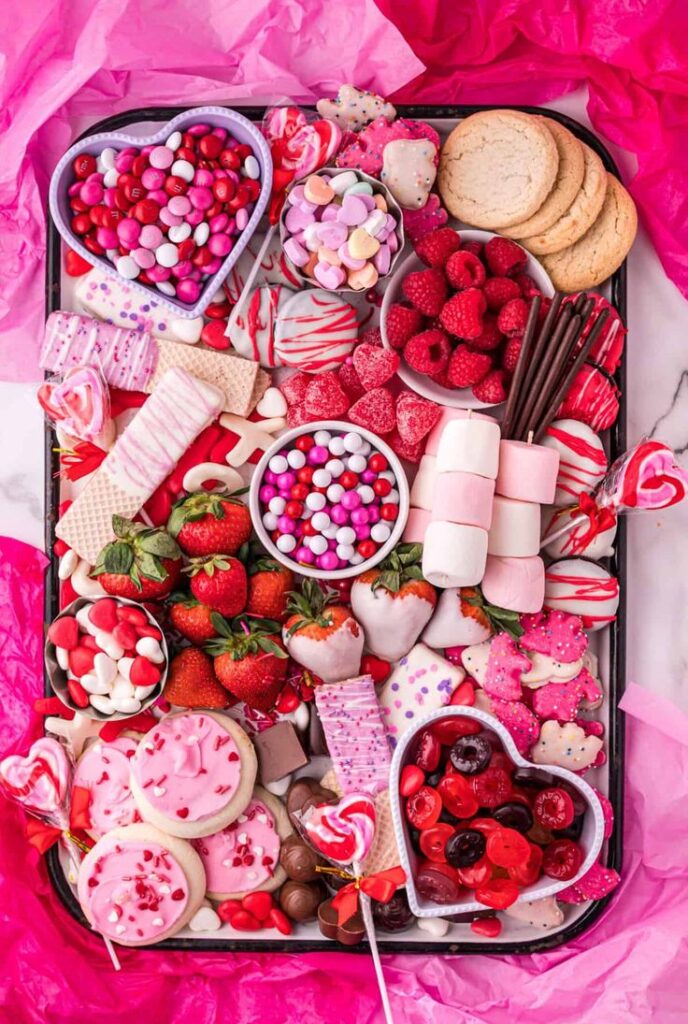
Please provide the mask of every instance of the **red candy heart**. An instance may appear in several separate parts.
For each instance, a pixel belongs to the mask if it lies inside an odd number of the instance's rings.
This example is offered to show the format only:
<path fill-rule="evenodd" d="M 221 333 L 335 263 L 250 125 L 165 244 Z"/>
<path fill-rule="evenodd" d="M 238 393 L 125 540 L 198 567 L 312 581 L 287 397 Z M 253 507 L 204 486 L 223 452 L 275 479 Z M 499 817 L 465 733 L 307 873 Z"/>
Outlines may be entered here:
<path fill-rule="evenodd" d="M 251 914 L 245 910 L 240 910 L 232 916 L 230 920 L 231 925 L 234 929 L 242 931 L 257 931 L 262 929 L 262 923 Z"/>
<path fill-rule="evenodd" d="M 271 896 L 268 892 L 258 891 L 247 895 L 242 900 L 242 907 L 251 914 L 258 920 L 262 922 L 267 920 L 273 907 L 273 901 Z"/>
<path fill-rule="evenodd" d="M 69 652 L 69 668 L 72 674 L 78 678 L 90 672 L 93 668 L 95 652 L 84 646 L 80 645 Z"/>
<path fill-rule="evenodd" d="M 138 638 L 138 632 L 132 624 L 125 622 L 120 622 L 113 628 L 113 636 L 116 641 L 125 651 L 135 648 Z"/>
<path fill-rule="evenodd" d="M 87 273 L 92 269 L 92 265 L 85 260 L 82 256 L 73 250 L 67 249 L 64 263 L 66 273 L 70 276 L 81 276 Z"/>
<path fill-rule="evenodd" d="M 161 638 L 160 630 L 146 622 L 145 624 L 137 625 L 136 628 L 136 632 L 139 638 L 144 637 L 150 637 L 159 641 Z"/>
<path fill-rule="evenodd" d="M 110 633 L 113 631 L 118 622 L 117 611 L 117 604 L 115 600 L 110 598 L 101 598 L 93 603 L 89 611 L 88 616 L 89 620 L 100 630 Z"/>
<path fill-rule="evenodd" d="M 201 334 L 201 340 L 204 344 L 217 350 L 223 350 L 229 348 L 231 343 L 229 338 L 225 333 L 228 323 L 227 319 L 214 319 L 204 325 Z"/>
<path fill-rule="evenodd" d="M 67 688 L 70 698 L 76 706 L 83 709 L 89 707 L 89 696 L 85 689 L 76 680 L 70 679 L 67 682 Z"/>
<path fill-rule="evenodd" d="M 130 680 L 133 685 L 146 687 L 156 684 L 159 680 L 161 676 L 160 669 L 143 656 L 137 656 L 133 662 L 130 671 Z"/>
<path fill-rule="evenodd" d="M 116 615 L 118 620 L 132 624 L 135 626 L 145 626 L 148 621 L 146 614 L 141 608 L 129 605 L 123 605 L 117 607 Z"/>
<path fill-rule="evenodd" d="M 273 906 L 269 916 L 269 923 L 284 935 L 290 935 L 292 932 L 292 926 L 290 921 L 280 908 Z"/>
<path fill-rule="evenodd" d="M 76 618 L 69 616 L 65 616 L 54 621 L 50 626 L 48 630 L 48 639 L 57 647 L 69 650 L 76 648 L 79 643 L 79 627 Z"/>
<path fill-rule="evenodd" d="M 361 665 L 361 674 L 367 674 L 371 676 L 376 684 L 384 682 L 390 674 L 391 670 L 391 665 L 389 662 L 372 655 L 366 655 L 362 658 Z"/>

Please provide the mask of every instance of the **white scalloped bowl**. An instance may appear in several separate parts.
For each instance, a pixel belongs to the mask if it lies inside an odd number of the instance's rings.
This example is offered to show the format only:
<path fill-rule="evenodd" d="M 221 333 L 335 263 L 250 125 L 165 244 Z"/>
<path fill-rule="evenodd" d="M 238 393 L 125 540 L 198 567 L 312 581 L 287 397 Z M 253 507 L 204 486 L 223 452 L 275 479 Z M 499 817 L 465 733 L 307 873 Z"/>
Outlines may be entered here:
<path fill-rule="evenodd" d="M 521 903 L 552 896 L 573 884 L 590 870 L 600 855 L 604 838 L 604 817 L 601 804 L 591 787 L 579 776 L 559 766 L 535 764 L 523 758 L 516 748 L 509 732 L 496 718 L 475 707 L 450 706 L 434 711 L 418 721 L 415 727 L 404 733 L 395 749 L 390 772 L 391 805 L 394 828 L 402 866 L 407 874 L 406 890 L 411 910 L 418 917 L 443 917 L 489 910 L 485 905 L 467 897 L 456 904 L 443 905 L 424 898 L 417 892 L 414 881 L 416 867 L 420 859 L 412 845 L 399 791 L 399 781 L 403 767 L 410 762 L 413 743 L 419 733 L 432 724 L 448 718 L 470 718 L 480 722 L 486 731 L 494 733 L 515 765 L 520 768 L 529 768 L 561 778 L 578 791 L 588 806 L 579 843 L 585 854 L 581 867 L 575 877 L 566 881 L 557 881 L 544 876 L 535 883 L 522 889 L 516 902 Z"/>

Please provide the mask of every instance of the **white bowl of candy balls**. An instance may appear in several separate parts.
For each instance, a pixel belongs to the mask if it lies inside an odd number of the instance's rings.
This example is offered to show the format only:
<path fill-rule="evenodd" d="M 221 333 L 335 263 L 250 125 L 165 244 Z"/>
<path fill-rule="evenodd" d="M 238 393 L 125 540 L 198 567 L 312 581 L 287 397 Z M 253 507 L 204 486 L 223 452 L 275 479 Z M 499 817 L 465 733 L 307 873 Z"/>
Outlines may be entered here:
<path fill-rule="evenodd" d="M 303 282 L 337 292 L 366 292 L 391 274 L 404 247 L 403 219 L 401 210 L 391 193 L 381 182 L 358 170 L 334 168 L 325 168 L 291 185 L 280 219 L 280 236 L 283 250 Z"/>
<path fill-rule="evenodd" d="M 384 441 L 369 430 L 340 421 L 320 421 L 285 432 L 263 455 L 252 478 L 249 497 L 249 506 L 255 531 L 264 547 L 281 563 L 295 572 L 318 579 L 336 580 L 356 576 L 379 563 L 399 542 L 408 516 L 409 494 L 407 478 L 398 458 Z"/>

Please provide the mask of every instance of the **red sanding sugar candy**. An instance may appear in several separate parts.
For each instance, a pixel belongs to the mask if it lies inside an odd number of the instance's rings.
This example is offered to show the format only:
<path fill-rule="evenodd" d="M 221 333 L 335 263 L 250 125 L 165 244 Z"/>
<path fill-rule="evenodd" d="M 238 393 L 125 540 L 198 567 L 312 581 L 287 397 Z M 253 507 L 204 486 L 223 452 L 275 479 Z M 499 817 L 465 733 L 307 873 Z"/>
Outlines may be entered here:
<path fill-rule="evenodd" d="M 313 422 L 321 417 L 311 415 L 306 408 L 305 403 L 290 405 L 288 409 L 286 418 L 287 422 L 287 426 L 291 429 Z"/>
<path fill-rule="evenodd" d="M 385 387 L 378 387 L 364 394 L 349 410 L 349 418 L 351 422 L 369 429 L 378 434 L 387 434 L 394 429 L 396 421 L 394 401 L 392 394 Z"/>
<path fill-rule="evenodd" d="M 419 463 L 424 451 L 424 445 L 422 441 L 413 443 L 406 441 L 396 429 L 385 439 L 395 453 L 402 459 L 415 464 Z"/>
<path fill-rule="evenodd" d="M 380 387 L 388 382 L 396 373 L 399 367 L 400 359 L 398 353 L 363 342 L 357 346 L 353 354 L 353 363 L 363 387 L 367 390 Z"/>
<path fill-rule="evenodd" d="M 352 360 L 348 360 L 340 366 L 337 372 L 341 385 L 352 400 L 353 401 L 361 397 L 365 393 L 365 389 L 362 384 Z"/>
<path fill-rule="evenodd" d="M 345 414 L 351 405 L 351 400 L 343 389 L 336 372 L 331 369 L 312 376 L 306 390 L 304 404 L 306 413 L 315 418 L 336 418 Z"/>
<path fill-rule="evenodd" d="M 305 399 L 306 391 L 311 380 L 311 375 L 299 371 L 295 373 L 280 384 L 280 389 L 289 405 L 297 405 L 302 403 Z"/>
<path fill-rule="evenodd" d="M 421 441 L 430 431 L 438 421 L 441 411 L 439 406 L 411 392 L 403 392 L 397 397 L 396 420 L 398 433 L 405 442 L 412 446 Z"/>

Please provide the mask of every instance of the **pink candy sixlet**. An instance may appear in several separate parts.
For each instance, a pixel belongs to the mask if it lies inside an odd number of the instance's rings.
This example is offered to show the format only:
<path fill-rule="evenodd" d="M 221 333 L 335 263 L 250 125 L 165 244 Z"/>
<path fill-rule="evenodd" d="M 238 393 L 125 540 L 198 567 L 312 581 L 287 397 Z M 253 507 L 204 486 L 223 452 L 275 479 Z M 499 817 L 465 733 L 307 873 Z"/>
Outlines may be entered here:
<path fill-rule="evenodd" d="M 26 756 L 10 755 L 0 762 L 0 786 L 6 794 L 35 815 L 59 816 L 63 811 L 71 774 L 71 766 L 64 748 L 58 741 L 48 737 L 43 737 L 34 742 Z"/>
<path fill-rule="evenodd" d="M 376 818 L 375 804 L 371 798 L 362 794 L 352 794 L 344 797 L 336 805 L 326 804 L 319 805 L 309 808 L 302 816 L 300 822 L 303 831 L 308 840 L 324 857 L 335 863 L 345 865 L 363 861 L 371 848 L 375 834 Z"/>

